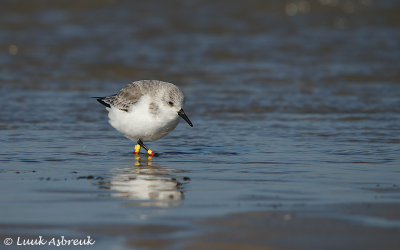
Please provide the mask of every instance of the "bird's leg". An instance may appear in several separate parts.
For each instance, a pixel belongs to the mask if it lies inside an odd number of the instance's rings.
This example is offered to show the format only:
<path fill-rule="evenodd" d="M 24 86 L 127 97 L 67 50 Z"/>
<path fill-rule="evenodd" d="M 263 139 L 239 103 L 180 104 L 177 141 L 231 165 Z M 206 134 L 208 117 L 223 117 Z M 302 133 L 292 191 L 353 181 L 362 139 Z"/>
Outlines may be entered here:
<path fill-rule="evenodd" d="M 154 156 L 155 153 L 151 150 L 146 147 L 143 142 L 139 139 L 137 142 L 139 146 L 140 147 L 140 146 L 144 148 L 146 151 L 147 149 L 147 153 L 152 156 Z M 136 151 L 136 146 L 135 148 L 135 153 Z M 138 149 L 140 150 L 140 148 Z"/>

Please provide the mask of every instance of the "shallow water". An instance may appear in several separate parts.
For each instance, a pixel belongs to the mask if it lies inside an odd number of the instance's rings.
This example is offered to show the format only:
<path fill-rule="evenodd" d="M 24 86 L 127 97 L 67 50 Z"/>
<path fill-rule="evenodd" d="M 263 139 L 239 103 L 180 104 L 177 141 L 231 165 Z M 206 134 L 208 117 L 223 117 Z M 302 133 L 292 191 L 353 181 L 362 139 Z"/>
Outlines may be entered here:
<path fill-rule="evenodd" d="M 201 234 L 203 229 L 196 223 L 206 219 L 256 211 L 313 209 L 331 205 L 352 204 L 399 203 L 400 197 L 400 17 L 400 5 L 395 1 L 234 1 L 105 1 L 29 1 L 7 2 L 0 12 L 0 91 L 3 107 L 0 111 L 0 181 L 0 233 L 4 238 L 22 236 L 34 238 L 41 234 L 49 238 L 62 236 L 85 238 L 89 233 L 96 239 L 96 247 L 121 249 L 130 248 L 144 249 L 158 247 L 176 249 L 184 248 L 197 249 L 193 245 L 179 242 Z M 156 79 L 173 82 L 186 93 L 185 111 L 195 126 L 191 128 L 183 121 L 168 137 L 146 144 L 154 151 L 160 153 L 159 157 L 133 156 L 134 144 L 107 124 L 107 112 L 91 97 L 113 94 L 129 82 L 140 79 Z M 150 246 L 133 240 L 127 231 L 140 238 L 161 238 L 168 243 Z M 393 221 L 380 220 L 376 227 L 399 228 L 398 218 Z M 369 223 L 370 217 L 348 215 L 345 220 Z"/>

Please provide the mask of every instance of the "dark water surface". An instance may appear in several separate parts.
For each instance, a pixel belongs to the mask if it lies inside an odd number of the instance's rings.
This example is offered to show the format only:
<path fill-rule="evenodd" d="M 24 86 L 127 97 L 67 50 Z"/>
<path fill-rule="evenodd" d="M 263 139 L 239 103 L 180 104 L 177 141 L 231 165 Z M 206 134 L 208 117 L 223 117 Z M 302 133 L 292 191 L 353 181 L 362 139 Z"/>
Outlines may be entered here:
<path fill-rule="evenodd" d="M 17 238 L 85 238 L 89 235 L 96 240 L 96 249 L 300 249 L 379 249 L 372 243 L 383 242 L 383 249 L 395 249 L 400 243 L 400 154 L 400 4 L 396 1 L 350 0 L 290 1 L 112 1 L 29 1 L 2 1 L 0 12 L 0 93 L 3 106 L 0 110 L 0 239 L 12 238 L 15 242 L 6 249 L 16 248 Z M 134 156 L 134 144 L 107 124 L 107 112 L 90 96 L 102 96 L 115 93 L 127 83 L 142 79 L 156 79 L 175 83 L 186 93 L 185 111 L 195 126 L 191 128 L 183 121 L 169 136 L 147 145 L 154 151 L 160 153 L 159 157 Z M 309 240 L 316 232 L 310 229 L 307 236 L 295 233 L 308 228 L 317 224 L 331 241 Z M 54 249 L 43 245 L 41 249 Z"/>

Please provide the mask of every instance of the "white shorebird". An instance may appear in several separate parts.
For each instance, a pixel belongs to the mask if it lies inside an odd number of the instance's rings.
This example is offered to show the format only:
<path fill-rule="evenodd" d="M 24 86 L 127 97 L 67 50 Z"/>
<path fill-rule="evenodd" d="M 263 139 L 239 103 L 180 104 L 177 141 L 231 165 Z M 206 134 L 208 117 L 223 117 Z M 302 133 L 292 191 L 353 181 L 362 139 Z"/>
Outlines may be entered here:
<path fill-rule="evenodd" d="M 193 125 L 182 109 L 185 101 L 184 94 L 178 87 L 173 84 L 156 80 L 143 80 L 130 83 L 123 88 L 116 94 L 106 97 L 92 97 L 105 106 L 108 111 L 109 123 L 117 130 L 122 133 L 128 138 L 137 142 L 135 149 L 135 154 L 139 154 L 140 148 L 143 147 L 152 157 L 155 153 L 147 148 L 143 142 L 148 142 L 160 139 L 168 134 L 175 129 L 179 122 L 181 116 L 192 128 Z"/>

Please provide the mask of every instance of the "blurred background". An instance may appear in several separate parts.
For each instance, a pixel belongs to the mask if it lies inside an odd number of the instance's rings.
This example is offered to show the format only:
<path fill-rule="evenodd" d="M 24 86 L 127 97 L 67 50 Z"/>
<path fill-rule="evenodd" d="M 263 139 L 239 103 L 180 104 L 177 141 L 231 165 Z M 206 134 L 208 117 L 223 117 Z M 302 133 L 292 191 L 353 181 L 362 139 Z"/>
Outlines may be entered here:
<path fill-rule="evenodd" d="M 3 203 L 0 208 L 1 236 L 26 234 L 33 237 L 40 232 L 49 237 L 57 237 L 69 225 L 66 235 L 84 238 L 89 233 L 97 237 L 99 246 L 140 247 L 144 249 L 161 246 L 165 249 L 200 249 L 205 247 L 192 238 L 205 232 L 192 220 L 204 220 L 213 216 L 221 218 L 231 213 L 283 209 L 314 209 L 319 206 L 355 203 L 364 205 L 373 203 L 398 204 L 400 197 L 400 135 L 400 2 L 393 0 L 303 0 L 296 1 L 248 0 L 134 0 L 2 0 L 0 11 L 0 93 L 3 105 L 0 111 L 0 190 Z M 134 144 L 107 124 L 107 112 L 91 97 L 112 95 L 131 81 L 153 79 L 175 83 L 186 95 L 185 111 L 195 128 L 182 124 L 166 138 L 148 145 L 153 151 L 161 153 L 160 157 L 136 159 L 132 154 Z M 376 227 L 381 231 L 373 233 L 357 229 L 361 236 L 356 239 L 368 238 L 378 243 L 379 232 L 390 237 L 385 247 L 361 240 L 353 244 L 364 249 L 394 249 L 398 241 L 386 229 L 399 227 L 399 211 L 391 213 L 393 221 L 378 220 L 373 223 L 365 217 L 341 217 L 343 221 Z M 272 238 L 243 239 L 243 249 L 250 247 L 281 246 L 291 249 L 303 246 L 307 249 L 325 246 L 287 240 L 295 234 L 287 234 L 278 242 L 271 243 Z M 124 231 L 111 232 L 95 223 L 108 223 L 115 230 L 125 223 L 129 225 Z M 204 249 L 221 249 L 220 238 L 204 238 L 200 242 L 218 242 Z M 347 234 L 336 238 L 335 247 L 348 247 Z M 373 215 L 380 219 L 386 207 L 379 207 Z M 235 226 L 228 224 L 228 235 L 233 235 Z M 234 242 L 239 236 L 227 236 L 227 241 Z M 175 234 L 166 233 L 159 228 L 170 228 Z M 199 223 L 205 227 L 217 228 L 211 223 Z M 283 222 L 295 217 L 285 215 Z M 341 231 L 334 228 L 328 235 Z M 265 218 L 271 215 L 259 215 L 255 218 Z M 162 241 L 152 242 L 161 235 Z"/>
<path fill-rule="evenodd" d="M 23 89 L 77 91 L 90 91 L 94 93 L 113 93 L 129 82 L 142 79 L 156 79 L 172 82 L 180 86 L 189 86 L 184 90 L 187 94 L 209 92 L 206 99 L 201 95 L 194 95 L 188 103 L 195 114 L 210 115 L 210 111 L 223 113 L 250 112 L 357 112 L 370 110 L 399 111 L 399 105 L 390 102 L 398 98 L 399 68 L 399 41 L 400 9 L 398 1 L 348 0 L 279 1 L 209 1 L 205 0 L 169 1 L 117 1 L 109 0 L 89 1 L 4 0 L 2 4 L 0 22 L 0 39 L 1 57 L 0 84 L 2 90 Z M 377 91 L 386 96 L 383 106 L 375 105 L 378 100 L 371 96 Z"/>

